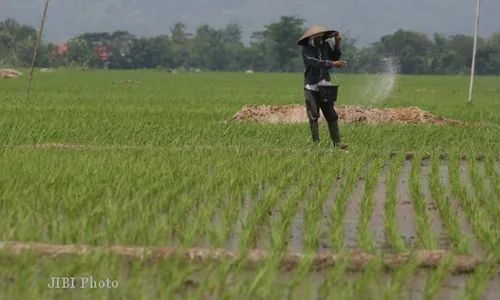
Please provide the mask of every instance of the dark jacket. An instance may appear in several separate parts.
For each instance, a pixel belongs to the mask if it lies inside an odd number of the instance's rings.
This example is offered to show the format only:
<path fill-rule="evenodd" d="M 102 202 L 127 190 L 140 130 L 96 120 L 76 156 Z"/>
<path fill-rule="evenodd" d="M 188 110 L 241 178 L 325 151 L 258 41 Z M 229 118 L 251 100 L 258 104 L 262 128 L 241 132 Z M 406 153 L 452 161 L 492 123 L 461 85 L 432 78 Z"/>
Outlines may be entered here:
<path fill-rule="evenodd" d="M 330 76 L 328 71 L 331 67 L 333 61 L 339 60 L 341 56 L 341 50 L 336 46 L 333 50 L 328 42 L 324 41 L 319 47 L 320 51 L 320 55 L 318 55 L 318 49 L 314 47 L 309 44 L 304 45 L 302 49 L 302 56 L 304 64 L 305 69 L 304 74 L 304 84 L 316 84 L 322 80 L 330 81 Z"/>

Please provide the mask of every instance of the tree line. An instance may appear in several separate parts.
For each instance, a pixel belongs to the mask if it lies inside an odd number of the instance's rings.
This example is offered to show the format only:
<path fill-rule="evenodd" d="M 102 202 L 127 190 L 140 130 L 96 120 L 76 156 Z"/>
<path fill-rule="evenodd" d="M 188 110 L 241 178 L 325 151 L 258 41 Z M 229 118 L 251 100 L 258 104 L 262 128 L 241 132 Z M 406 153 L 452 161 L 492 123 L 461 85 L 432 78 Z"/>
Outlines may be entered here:
<path fill-rule="evenodd" d="M 251 70 L 263 72 L 302 72 L 303 68 L 300 49 L 295 43 L 305 30 L 305 20 L 294 16 L 282 16 L 279 20 L 267 25 L 260 31 L 253 33 L 249 45 L 242 43 L 242 28 L 236 23 L 230 23 L 224 28 L 214 28 L 208 25 L 200 25 L 193 34 L 188 32 L 184 23 L 174 23 L 167 34 L 149 37 L 137 36 L 127 31 L 101 32 L 84 33 L 71 39 L 64 45 L 57 45 L 50 43 L 42 43 L 39 48 L 36 63 L 36 67 L 52 67 L 75 66 L 93 68 L 124 69 L 149 69 L 154 68 L 177 69 L 194 69 L 216 71 L 240 71 Z M 404 74 L 461 74 L 471 72 L 473 37 L 461 34 L 449 36 L 437 33 L 431 38 L 420 32 L 400 29 L 391 34 L 384 35 L 376 42 L 364 47 L 357 47 L 355 39 L 350 37 L 348 33 L 342 33 L 342 59 L 348 61 L 349 67 L 345 72 L 360 73 L 370 73 L 378 71 L 381 61 L 388 56 L 399 60 L 400 72 Z M 0 66 L 27 67 L 31 64 L 34 46 L 38 35 L 37 29 L 10 18 L 0 22 Z M 500 75 L 500 30 L 488 38 L 479 38 L 476 61 L 476 73 L 483 75 Z"/>

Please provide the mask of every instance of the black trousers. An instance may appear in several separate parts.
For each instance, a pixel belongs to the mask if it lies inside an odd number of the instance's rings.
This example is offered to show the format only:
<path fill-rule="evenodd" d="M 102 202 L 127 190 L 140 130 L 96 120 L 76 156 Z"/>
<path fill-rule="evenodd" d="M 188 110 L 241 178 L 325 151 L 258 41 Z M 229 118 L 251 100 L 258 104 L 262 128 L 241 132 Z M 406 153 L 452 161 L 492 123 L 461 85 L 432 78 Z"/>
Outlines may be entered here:
<path fill-rule="evenodd" d="M 315 143 L 319 142 L 319 127 L 318 120 L 320 116 L 320 109 L 327 122 L 329 130 L 330 136 L 334 144 L 340 143 L 340 136 L 338 126 L 338 115 L 334 107 L 334 102 L 329 103 L 322 100 L 318 91 L 312 91 L 304 88 L 306 109 L 309 121 L 312 138 Z"/>

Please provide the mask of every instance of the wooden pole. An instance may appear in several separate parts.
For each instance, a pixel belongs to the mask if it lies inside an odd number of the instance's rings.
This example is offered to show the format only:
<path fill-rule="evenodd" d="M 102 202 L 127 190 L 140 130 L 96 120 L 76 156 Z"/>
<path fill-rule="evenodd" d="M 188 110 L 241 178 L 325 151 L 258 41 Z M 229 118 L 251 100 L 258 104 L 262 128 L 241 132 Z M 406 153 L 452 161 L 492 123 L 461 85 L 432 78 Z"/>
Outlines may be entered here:
<path fill-rule="evenodd" d="M 41 25 L 36 43 L 34 49 L 30 70 L 27 87 L 26 92 L 26 96 L 29 96 L 33 74 L 34 67 L 37 55 L 39 44 L 40 46 L 42 36 L 48 8 L 49 0 L 46 0 L 45 3 L 44 9 L 41 22 Z"/>
<path fill-rule="evenodd" d="M 479 24 L 481 0 L 477 0 L 475 28 L 473 47 L 472 62 L 471 68 L 470 83 L 469 90 L 468 103 L 471 103 L 472 99 L 472 95 L 474 82 L 475 66 L 476 59 L 477 45 L 477 40 Z"/>

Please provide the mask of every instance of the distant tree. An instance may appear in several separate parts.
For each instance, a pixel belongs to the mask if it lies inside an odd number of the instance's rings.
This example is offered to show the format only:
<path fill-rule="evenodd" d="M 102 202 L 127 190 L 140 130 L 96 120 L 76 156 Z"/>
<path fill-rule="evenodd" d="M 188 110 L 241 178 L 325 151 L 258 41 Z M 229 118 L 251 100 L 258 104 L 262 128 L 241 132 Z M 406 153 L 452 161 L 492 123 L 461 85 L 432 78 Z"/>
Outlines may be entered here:
<path fill-rule="evenodd" d="M 279 21 L 266 25 L 264 30 L 253 34 L 253 37 L 259 47 L 268 57 L 267 63 L 270 64 L 273 70 L 285 72 L 293 71 L 293 59 L 298 56 L 299 52 L 296 42 L 303 32 L 304 30 L 302 26 L 306 20 L 293 16 L 282 16 Z"/>
<path fill-rule="evenodd" d="M 258 71 L 291 72 L 302 72 L 303 68 L 300 50 L 295 41 L 302 35 L 304 20 L 295 16 L 283 16 L 278 20 L 265 26 L 262 31 L 253 32 L 249 46 L 245 46 L 241 40 L 243 31 L 238 23 L 232 22 L 221 28 L 214 28 L 206 24 L 200 25 L 194 33 L 189 33 L 185 24 L 178 22 L 173 24 L 169 32 L 154 37 L 138 37 L 127 31 L 103 32 L 86 32 L 67 41 L 67 50 L 60 53 L 59 45 L 49 44 L 40 45 L 36 66 L 47 66 L 79 65 L 102 69 L 106 56 L 108 68 L 117 69 L 156 68 L 160 67 L 177 68 L 198 68 L 207 70 L 238 71 L 250 69 Z M 402 74 L 463 74 L 471 71 L 473 37 L 461 34 L 448 36 L 437 33 L 432 37 L 416 31 L 399 29 L 391 34 L 382 36 L 377 42 L 362 48 L 356 47 L 356 40 L 347 33 L 341 33 L 343 40 L 342 45 L 343 59 L 349 61 L 349 68 L 344 72 L 361 73 L 377 72 L 380 66 L 381 58 L 388 56 L 394 56 L 400 61 Z M 19 23 L 12 18 L 0 22 L 0 66 L 29 66 L 32 60 L 33 50 L 38 34 L 35 28 Z M 479 38 L 476 61 L 477 74 L 500 75 L 500 31 L 487 38 Z"/>
<path fill-rule="evenodd" d="M 187 67 L 189 63 L 192 48 L 191 47 L 191 39 L 192 35 L 186 32 L 186 25 L 180 22 L 176 22 L 171 28 L 172 51 L 173 55 L 172 68 Z"/>
<path fill-rule="evenodd" d="M 0 22 L 0 64 L 14 66 L 26 67 L 31 65 L 33 50 L 35 44 L 38 36 L 37 30 L 30 26 L 18 23 L 15 19 L 9 18 L 4 21 Z M 38 58 L 36 62 L 36 66 L 46 65 L 48 62 L 48 51 L 46 46 L 42 45 L 38 51 Z"/>

